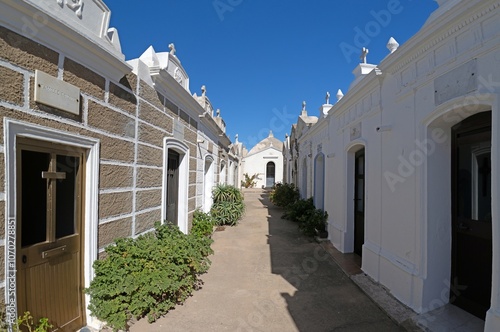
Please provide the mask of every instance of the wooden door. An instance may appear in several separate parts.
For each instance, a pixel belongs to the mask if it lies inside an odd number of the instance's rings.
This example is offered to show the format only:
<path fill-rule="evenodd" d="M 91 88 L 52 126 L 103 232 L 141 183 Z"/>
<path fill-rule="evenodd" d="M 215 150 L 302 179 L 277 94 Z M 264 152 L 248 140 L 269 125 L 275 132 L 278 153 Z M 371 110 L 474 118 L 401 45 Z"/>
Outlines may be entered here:
<path fill-rule="evenodd" d="M 168 152 L 167 177 L 167 221 L 168 221 L 178 226 L 178 203 L 179 181 L 179 174 L 180 154 L 175 151 L 169 149 Z"/>
<path fill-rule="evenodd" d="M 364 239 L 365 229 L 364 221 L 365 217 L 364 213 L 365 207 L 365 150 L 363 149 L 355 153 L 355 175 L 354 184 L 355 188 L 354 203 L 354 252 L 361 256 L 362 254 L 362 247 L 364 243 Z"/>
<path fill-rule="evenodd" d="M 452 163 L 452 267 L 451 278 L 453 286 L 450 293 L 450 302 L 483 319 L 490 306 L 492 266 L 491 166 L 491 112 L 484 112 L 468 118 L 453 128 Z"/>
<path fill-rule="evenodd" d="M 46 317 L 58 329 L 65 331 L 73 331 L 85 325 L 83 294 L 82 259 L 82 223 L 84 156 L 83 150 L 65 146 L 20 138 L 17 145 L 17 273 L 18 309 L 19 316 L 25 311 L 30 311 L 36 321 L 42 317 Z"/>

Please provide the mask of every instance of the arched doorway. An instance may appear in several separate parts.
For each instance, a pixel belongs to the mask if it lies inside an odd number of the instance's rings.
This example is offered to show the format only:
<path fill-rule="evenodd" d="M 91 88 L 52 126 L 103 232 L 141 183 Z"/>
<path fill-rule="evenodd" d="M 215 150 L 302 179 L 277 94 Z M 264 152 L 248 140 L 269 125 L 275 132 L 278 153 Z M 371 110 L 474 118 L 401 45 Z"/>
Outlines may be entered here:
<path fill-rule="evenodd" d="M 207 214 L 210 210 L 213 202 L 212 197 L 212 189 L 214 185 L 214 169 L 213 164 L 214 166 L 213 158 L 209 156 L 205 157 L 204 178 L 204 188 L 203 207 L 203 211 Z"/>
<path fill-rule="evenodd" d="M 314 203 L 316 208 L 319 209 L 324 210 L 324 200 L 325 178 L 325 159 L 322 153 L 316 157 L 315 162 L 315 167 L 314 190 Z"/>
<path fill-rule="evenodd" d="M 365 239 L 365 222 L 364 224 L 365 216 L 365 149 L 363 148 L 355 153 L 354 164 L 354 252 L 360 256 L 362 256 L 362 249 Z"/>
<path fill-rule="evenodd" d="M 275 178 L 276 166 L 274 162 L 268 162 L 266 166 L 266 187 L 273 187 L 275 183 Z"/>
<path fill-rule="evenodd" d="M 166 138 L 164 144 L 165 151 L 164 172 L 164 181 L 163 185 L 164 189 L 162 195 L 162 221 L 169 221 L 178 226 L 182 232 L 188 233 L 188 192 L 189 170 L 189 149 L 184 143 L 172 138 Z"/>
<path fill-rule="evenodd" d="M 490 307 L 492 272 L 492 251 L 491 152 L 491 112 L 484 112 L 472 116 L 452 127 L 452 161 L 451 165 L 452 183 L 452 246 L 451 275 L 452 285 L 461 291 L 451 293 L 450 302 L 480 318 L 484 319 L 487 311 Z"/>

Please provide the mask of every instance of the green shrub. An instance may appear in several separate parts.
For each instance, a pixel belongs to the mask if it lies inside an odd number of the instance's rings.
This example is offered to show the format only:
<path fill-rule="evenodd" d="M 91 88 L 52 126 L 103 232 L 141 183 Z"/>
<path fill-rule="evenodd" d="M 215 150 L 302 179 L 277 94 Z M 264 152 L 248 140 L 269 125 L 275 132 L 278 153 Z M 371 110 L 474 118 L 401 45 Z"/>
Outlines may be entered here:
<path fill-rule="evenodd" d="M 273 190 L 270 195 L 270 200 L 277 206 L 285 208 L 299 200 L 300 198 L 299 190 L 295 186 L 294 184 L 290 184 L 284 183 L 285 184 L 278 183 Z"/>
<path fill-rule="evenodd" d="M 313 203 L 313 197 L 306 199 L 300 199 L 289 205 L 285 208 L 285 213 L 282 218 L 288 219 L 292 221 L 299 222 L 301 217 L 305 215 L 310 211 L 315 209 L 315 207 Z"/>
<path fill-rule="evenodd" d="M 215 223 L 214 219 L 210 215 L 199 210 L 195 210 L 193 217 L 193 224 L 190 233 L 198 237 L 210 236 L 212 234 Z"/>
<path fill-rule="evenodd" d="M 299 217 L 299 228 L 305 235 L 310 236 L 314 236 L 320 231 L 325 231 L 326 229 L 328 214 L 327 212 L 319 209 L 314 209 L 308 210 L 305 214 Z"/>
<path fill-rule="evenodd" d="M 217 185 L 212 192 L 214 202 L 211 209 L 210 214 L 214 220 L 216 225 L 235 225 L 242 216 L 245 208 L 242 192 L 238 188 L 228 185 Z"/>
<path fill-rule="evenodd" d="M 328 218 L 328 212 L 318 209 L 316 209 L 313 203 L 313 197 L 308 199 L 298 199 L 293 203 L 285 207 L 285 214 L 281 217 L 299 223 L 299 229 L 307 236 L 313 236 L 317 234 L 317 231 L 326 231 L 326 227 Z"/>
<path fill-rule="evenodd" d="M 130 238 L 118 239 L 115 244 L 107 247 L 105 258 L 94 262 L 95 276 L 86 292 L 91 296 L 89 308 L 93 316 L 108 323 L 114 330 L 121 329 L 126 329 L 129 319 L 147 316 L 150 322 L 154 321 L 176 305 L 182 303 L 191 293 L 200 286 L 199 275 L 208 270 L 211 261 L 206 257 L 212 253 L 210 246 L 213 241 L 209 238 L 191 234 L 186 236 L 177 227 L 170 224 L 155 223 L 156 231 L 143 235 L 135 239 Z"/>

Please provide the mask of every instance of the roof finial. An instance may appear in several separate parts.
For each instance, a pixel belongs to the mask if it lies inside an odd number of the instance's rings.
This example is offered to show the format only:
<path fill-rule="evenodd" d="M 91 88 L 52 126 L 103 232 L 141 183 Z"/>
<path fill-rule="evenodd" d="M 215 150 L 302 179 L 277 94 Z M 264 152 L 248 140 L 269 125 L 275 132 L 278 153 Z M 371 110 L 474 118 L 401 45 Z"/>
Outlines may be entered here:
<path fill-rule="evenodd" d="M 326 102 L 327 106 L 330 102 L 330 93 L 328 92 L 326 92 L 326 98 L 325 96 Z"/>
<path fill-rule="evenodd" d="M 201 88 L 202 94 L 202 96 L 205 97 L 206 95 L 206 86 L 204 85 L 203 84 Z"/>
<path fill-rule="evenodd" d="M 368 49 L 365 47 L 363 47 L 362 50 L 361 57 L 360 55 L 361 62 L 366 64 L 367 62 L 367 54 L 369 53 L 369 49 Z"/>
<path fill-rule="evenodd" d="M 274 137 L 272 130 L 270 130 L 268 138 L 269 137 Z"/>
<path fill-rule="evenodd" d="M 387 48 L 388 48 L 391 54 L 395 52 L 398 48 L 400 44 L 392 37 L 391 36 L 387 44 Z"/>
<path fill-rule="evenodd" d="M 217 109 L 216 112 L 217 117 L 220 117 L 220 113 L 221 113 L 220 109 Z"/>
<path fill-rule="evenodd" d="M 302 111 L 306 111 L 306 101 L 303 101 L 302 104 Z"/>
<path fill-rule="evenodd" d="M 342 93 L 341 89 L 339 89 L 336 96 L 337 97 L 337 101 L 340 101 L 344 96 L 343 91 Z"/>
<path fill-rule="evenodd" d="M 176 50 L 174 43 L 170 43 L 168 47 L 169 47 L 170 51 L 169 53 L 174 56 L 175 56 Z"/>

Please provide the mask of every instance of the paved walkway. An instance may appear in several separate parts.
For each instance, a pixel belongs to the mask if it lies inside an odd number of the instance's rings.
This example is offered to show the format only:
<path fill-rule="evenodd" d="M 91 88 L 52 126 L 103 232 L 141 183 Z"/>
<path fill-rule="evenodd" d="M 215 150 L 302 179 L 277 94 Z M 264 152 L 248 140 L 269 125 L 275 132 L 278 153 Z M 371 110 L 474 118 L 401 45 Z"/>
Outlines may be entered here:
<path fill-rule="evenodd" d="M 297 224 L 280 218 L 282 211 L 272 205 L 263 191 L 256 190 L 245 193 L 246 213 L 239 225 L 214 234 L 212 265 L 208 273 L 202 276 L 204 284 L 202 289 L 195 292 L 186 302 L 153 324 L 148 324 L 146 319 L 138 321 L 129 330 L 133 332 L 173 331 L 178 332 L 239 331 L 243 332 L 262 331 L 302 331 L 306 332 L 327 331 L 403 331 L 355 285 L 321 246 L 298 231 Z"/>

